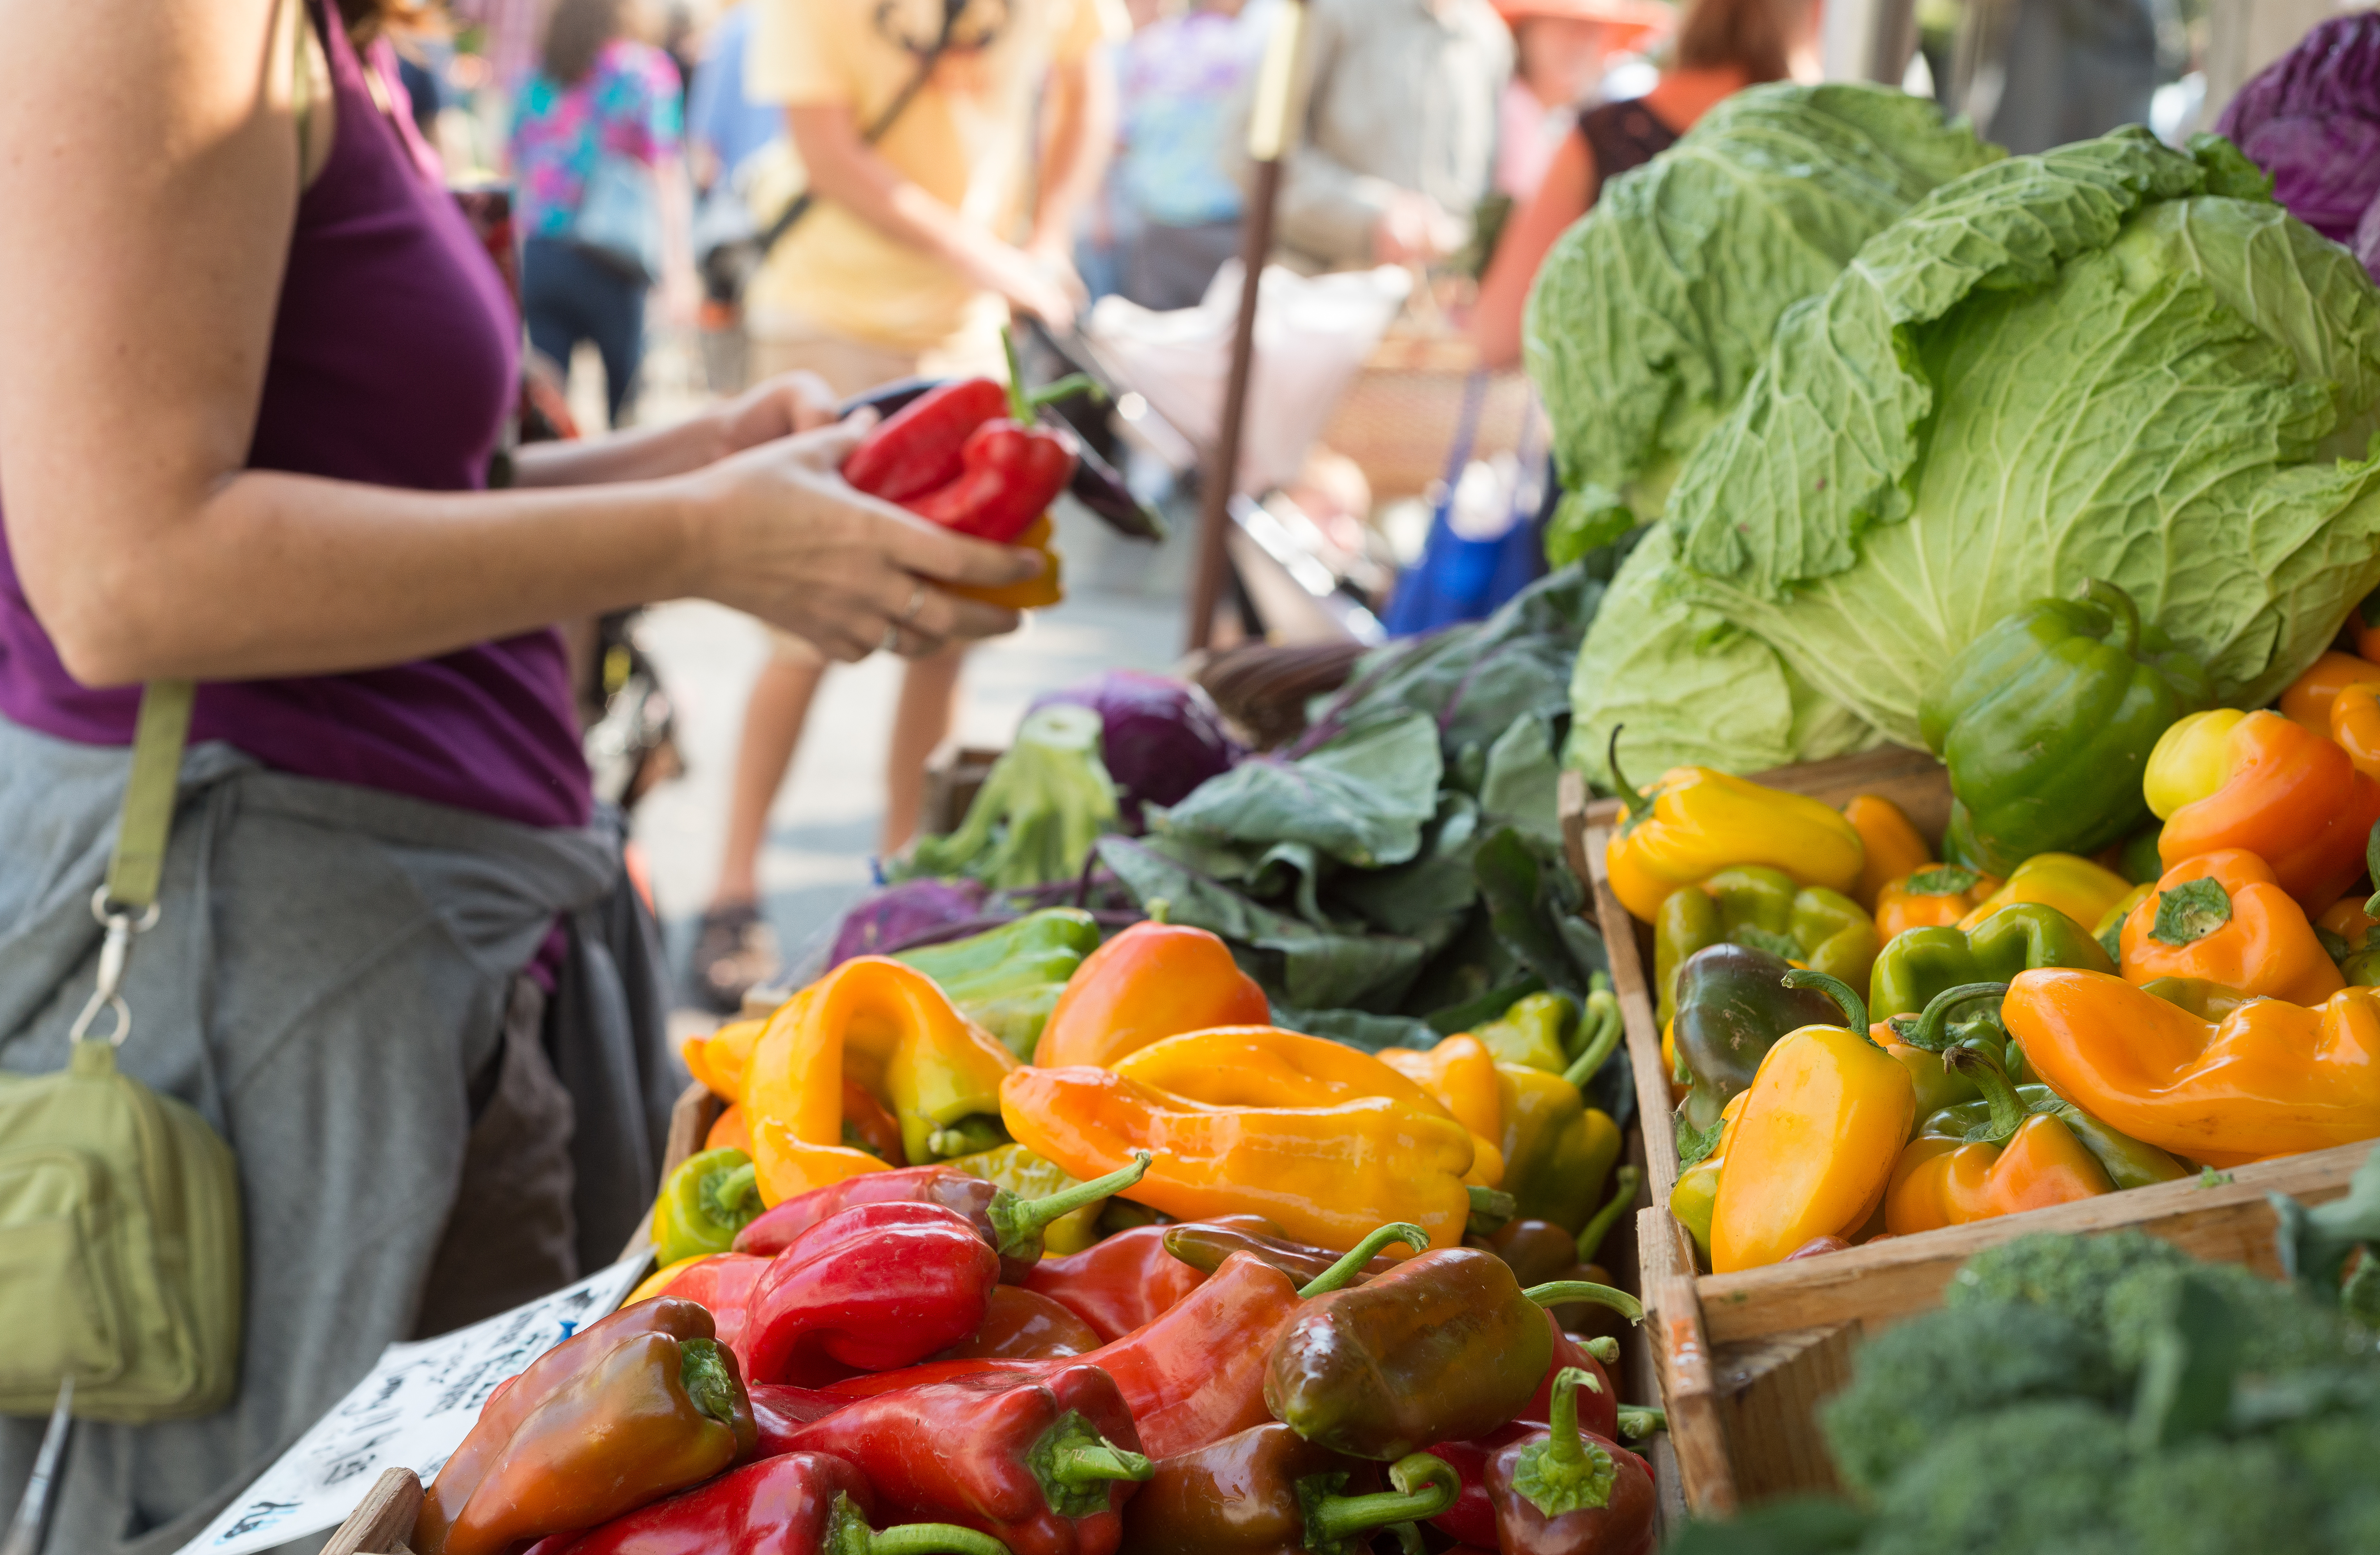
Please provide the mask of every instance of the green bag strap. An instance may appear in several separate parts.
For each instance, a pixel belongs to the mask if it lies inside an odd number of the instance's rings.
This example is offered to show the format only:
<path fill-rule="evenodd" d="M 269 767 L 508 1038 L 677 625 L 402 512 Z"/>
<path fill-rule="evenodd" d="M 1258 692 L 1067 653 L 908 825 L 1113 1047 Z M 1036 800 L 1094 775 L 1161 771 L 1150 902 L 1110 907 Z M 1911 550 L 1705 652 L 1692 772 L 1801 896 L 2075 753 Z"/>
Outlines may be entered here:
<path fill-rule="evenodd" d="M 69 1032 L 71 1041 L 84 1041 L 102 1010 L 111 1010 L 116 1017 L 113 1031 L 103 1039 L 119 1047 L 129 1031 L 131 1014 L 119 990 L 132 937 L 155 924 L 162 870 L 178 792 L 178 775 L 191 718 L 195 686 L 189 681 L 149 682 L 141 696 L 131 752 L 131 767 L 120 814 L 117 837 L 104 882 L 93 894 L 92 912 L 105 929 L 95 989 Z"/>

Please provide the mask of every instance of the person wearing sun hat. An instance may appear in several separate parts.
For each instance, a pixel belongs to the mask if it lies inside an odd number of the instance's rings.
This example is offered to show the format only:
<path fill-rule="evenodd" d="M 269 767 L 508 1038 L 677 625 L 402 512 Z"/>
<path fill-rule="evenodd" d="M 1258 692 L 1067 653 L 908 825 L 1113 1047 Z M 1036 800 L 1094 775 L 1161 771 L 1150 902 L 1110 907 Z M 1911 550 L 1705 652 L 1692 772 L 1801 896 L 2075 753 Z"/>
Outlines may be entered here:
<path fill-rule="evenodd" d="M 1496 8 L 1514 37 L 1515 68 L 1500 103 L 1498 154 L 1494 188 L 1517 201 L 1534 194 L 1561 141 L 1575 126 L 1577 112 L 1595 96 L 1609 57 L 1616 54 L 1643 53 L 1670 30 L 1676 16 L 1671 6 L 1658 0 L 1499 0 Z"/>

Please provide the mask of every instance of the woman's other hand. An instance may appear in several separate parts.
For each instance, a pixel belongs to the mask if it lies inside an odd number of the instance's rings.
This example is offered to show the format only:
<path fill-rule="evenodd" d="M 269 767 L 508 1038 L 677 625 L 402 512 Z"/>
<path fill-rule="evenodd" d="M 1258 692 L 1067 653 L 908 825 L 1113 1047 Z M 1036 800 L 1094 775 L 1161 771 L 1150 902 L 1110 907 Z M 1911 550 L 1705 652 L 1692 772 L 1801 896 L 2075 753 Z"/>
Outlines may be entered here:
<path fill-rule="evenodd" d="M 719 463 L 699 476 L 697 526 L 707 560 L 699 565 L 699 592 L 784 628 L 838 661 L 853 662 L 883 649 L 916 657 L 952 642 L 998 636 L 1016 628 L 1019 613 L 953 595 L 936 583 L 1001 587 L 1037 576 L 1042 563 L 1036 553 L 962 537 L 851 488 L 839 477 L 839 467 L 873 420 L 863 415 L 832 426 L 765 443 Z"/>
<path fill-rule="evenodd" d="M 795 371 L 767 379 L 710 412 L 719 426 L 723 457 L 778 439 L 833 425 L 840 417 L 839 401 L 821 376 L 808 371 Z"/>

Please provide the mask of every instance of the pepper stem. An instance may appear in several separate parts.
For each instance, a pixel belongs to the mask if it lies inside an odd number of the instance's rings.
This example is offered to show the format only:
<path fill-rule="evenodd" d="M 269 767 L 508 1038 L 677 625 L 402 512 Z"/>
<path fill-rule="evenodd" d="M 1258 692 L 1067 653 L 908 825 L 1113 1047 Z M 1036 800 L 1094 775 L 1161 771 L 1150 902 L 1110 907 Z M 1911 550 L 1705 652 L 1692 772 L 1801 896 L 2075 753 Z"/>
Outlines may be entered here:
<path fill-rule="evenodd" d="M 1109 1509 L 1113 1481 L 1148 1479 L 1154 1471 L 1149 1458 L 1107 1440 L 1081 1411 L 1071 1410 L 1058 1419 L 1028 1450 L 1025 1461 L 1038 1485 L 1048 1510 L 1063 1518 L 1081 1518 Z"/>
<path fill-rule="evenodd" d="M 739 1168 L 720 1175 L 708 1184 L 706 1195 L 716 1219 L 724 1223 L 737 1223 L 754 1218 L 759 1210 L 756 1165 L 748 1160 Z"/>
<path fill-rule="evenodd" d="M 982 1532 L 948 1524 L 912 1523 L 883 1530 L 874 1529 L 847 1494 L 836 1495 L 820 1555 L 1010 1555 L 1007 1546 Z"/>
<path fill-rule="evenodd" d="M 1642 1170 L 1632 1164 L 1620 1166 L 1614 1173 L 1611 1197 L 1585 1226 L 1576 1239 L 1580 1263 L 1592 1264 L 1610 1229 L 1632 1207 L 1643 1182 Z"/>
<path fill-rule="evenodd" d="M 734 1427 L 746 1393 L 731 1355 L 712 1339 L 690 1338 L 680 1341 L 680 1383 L 698 1412 L 710 1420 Z"/>
<path fill-rule="evenodd" d="M 1460 1476 L 1452 1465 L 1428 1452 L 1416 1452 L 1398 1461 L 1389 1471 L 1394 1491 L 1351 1497 L 1309 1491 L 1316 1476 L 1300 1482 L 1301 1500 L 1305 1503 L 1307 1549 L 1319 1550 L 1390 1524 L 1424 1521 L 1439 1516 L 1453 1506 L 1461 1491 Z"/>
<path fill-rule="evenodd" d="M 2010 984 L 2003 982 L 1976 982 L 1957 986 L 1944 990 L 1928 1002 L 1915 1030 L 1908 1039 L 1908 1045 L 1931 1052 L 1942 1053 L 1954 1044 L 1946 1032 L 1950 1011 L 1961 1004 L 1987 998 L 2003 998 L 2010 990 Z"/>
<path fill-rule="evenodd" d="M 1827 973 L 1806 968 L 1795 968 L 1786 973 L 1780 982 L 1788 989 L 1815 988 L 1836 1002 L 1844 1014 L 1849 1029 L 1873 1043 L 1866 1002 L 1848 983 Z"/>
<path fill-rule="evenodd" d="M 1467 1230 L 1474 1234 L 1490 1235 L 1510 1221 L 1517 1212 L 1517 1202 L 1512 1195 L 1480 1184 L 1469 1184 L 1466 1191 L 1469 1201 Z"/>
<path fill-rule="evenodd" d="M 2110 582 L 2095 578 L 2085 581 L 2082 591 L 2083 598 L 2107 611 L 2112 618 L 2116 648 L 2129 658 L 2137 652 L 2141 633 L 2141 622 L 2137 606 L 2127 591 Z"/>
<path fill-rule="evenodd" d="M 1966 1076 L 1978 1087 L 1990 1109 L 1989 1122 L 1967 1132 L 1966 1138 L 1971 1142 L 2005 1143 L 2027 1119 L 2028 1111 L 1999 1061 L 1981 1047 L 1963 1043 L 1952 1045 L 1941 1054 L 1946 1066 Z"/>
<path fill-rule="evenodd" d="M 1563 1079 L 1574 1087 L 1583 1087 L 1601 1069 L 1617 1047 L 1623 1033 L 1623 1026 L 1616 1002 L 1609 993 L 1590 993 L 1587 1005 L 1596 1024 L 1578 1057 L 1564 1072 Z"/>
<path fill-rule="evenodd" d="M 1607 1367 L 1617 1364 L 1620 1358 L 1620 1348 L 1618 1341 L 1608 1335 L 1603 1335 L 1585 1340 L 1580 1343 L 1580 1347 Z"/>
<path fill-rule="evenodd" d="M 1400 1243 L 1419 1253 L 1429 1246 L 1429 1234 L 1420 1226 L 1403 1222 L 1393 1222 L 1378 1227 L 1341 1258 L 1296 1293 L 1302 1300 L 1338 1290 L 1350 1282 L 1380 1250 L 1391 1243 Z"/>
<path fill-rule="evenodd" d="M 1035 408 L 1078 395 L 1087 395 L 1096 400 L 1104 400 L 1106 396 L 1105 387 L 1087 373 L 1076 372 L 1068 374 L 1026 395 L 1027 404 Z"/>
<path fill-rule="evenodd" d="M 1139 1183 L 1154 1160 L 1148 1150 L 1135 1151 L 1133 1163 L 1098 1178 L 1036 1199 L 1024 1199 L 1005 1190 L 995 1196 L 987 1214 L 998 1237 L 996 1250 L 1004 1256 L 1020 1253 L 1060 1218 Z"/>
<path fill-rule="evenodd" d="M 1607 743 L 1607 766 L 1611 775 L 1615 788 L 1627 798 L 1632 808 L 1642 797 L 1642 791 L 1626 780 L 1621 767 L 1618 753 L 1619 739 L 1625 723 L 1615 723 Z"/>
<path fill-rule="evenodd" d="M 1658 1407 L 1621 1405 L 1618 1410 L 1618 1421 L 1621 1431 L 1632 1440 L 1640 1440 L 1667 1428 L 1666 1412 Z"/>
<path fill-rule="evenodd" d="M 1584 1281 L 1555 1281 L 1530 1287 L 1523 1293 L 1532 1302 L 1543 1307 L 1576 1302 L 1589 1302 L 1603 1306 L 1622 1315 L 1633 1324 L 1642 1323 L 1644 1309 L 1635 1297 L 1609 1286 Z"/>
<path fill-rule="evenodd" d="M 1067 1447 L 1054 1453 L 1049 1473 L 1052 1479 L 1072 1486 L 1120 1480 L 1146 1481 L 1153 1475 L 1153 1464 L 1148 1456 L 1121 1448 L 1103 1440 L 1096 1445 Z"/>
<path fill-rule="evenodd" d="M 1015 344 L 1012 327 L 1002 326 L 1002 341 L 1007 373 L 1007 394 L 1012 418 L 1022 425 L 1030 426 L 1036 421 L 1035 408 L 1024 386 L 1021 361 Z"/>
<path fill-rule="evenodd" d="M 1608 1505 L 1617 1480 L 1617 1468 L 1609 1452 L 1585 1439 L 1578 1427 L 1576 1392 L 1581 1384 L 1600 1391 L 1591 1373 L 1583 1368 L 1566 1367 L 1558 1373 L 1553 1382 L 1548 1440 L 1525 1449 L 1515 1463 L 1512 1488 L 1548 1519 Z"/>

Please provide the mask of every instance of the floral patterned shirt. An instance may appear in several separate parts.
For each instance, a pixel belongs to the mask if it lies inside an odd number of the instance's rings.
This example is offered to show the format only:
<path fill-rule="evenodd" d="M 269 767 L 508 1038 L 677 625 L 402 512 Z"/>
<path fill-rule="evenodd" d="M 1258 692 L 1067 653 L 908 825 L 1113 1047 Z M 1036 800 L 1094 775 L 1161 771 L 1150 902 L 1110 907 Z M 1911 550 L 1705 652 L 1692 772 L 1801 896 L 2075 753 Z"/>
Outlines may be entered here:
<path fill-rule="evenodd" d="M 565 89 L 540 71 L 528 78 L 516 107 L 510 144 L 516 191 L 516 220 L 523 237 L 567 237 L 585 188 L 602 152 L 626 155 L 650 164 L 677 152 L 681 132 L 680 77 L 669 57 L 656 47 L 619 38 L 603 47 L 588 77 Z"/>

